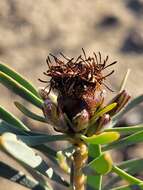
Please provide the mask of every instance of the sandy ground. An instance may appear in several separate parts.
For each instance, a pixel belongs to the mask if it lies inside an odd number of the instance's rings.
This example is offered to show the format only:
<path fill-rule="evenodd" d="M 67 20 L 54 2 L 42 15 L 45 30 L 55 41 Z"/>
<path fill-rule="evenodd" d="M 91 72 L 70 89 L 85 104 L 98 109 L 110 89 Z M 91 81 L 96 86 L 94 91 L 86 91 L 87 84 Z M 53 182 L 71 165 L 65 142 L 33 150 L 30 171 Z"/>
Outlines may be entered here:
<path fill-rule="evenodd" d="M 52 53 L 56 55 L 60 52 L 65 53 L 69 57 L 81 55 L 81 49 L 84 48 L 88 54 L 92 54 L 93 51 L 102 53 L 103 58 L 107 55 L 109 55 L 111 61 L 117 60 L 118 62 L 115 67 L 116 72 L 109 80 L 109 86 L 118 91 L 120 84 L 125 73 L 128 68 L 131 68 L 131 72 L 127 84 L 127 89 L 130 94 L 135 97 L 143 93 L 143 12 L 143 0 L 96 0 L 92 1 L 82 0 L 77 1 L 59 0 L 24 0 L 0 0 L 0 61 L 8 64 L 26 77 L 38 87 L 42 85 L 37 79 L 39 78 L 43 78 L 42 72 L 46 69 L 46 64 L 45 60 L 48 54 Z M 19 98 L 0 85 L 0 104 L 5 107 L 16 115 L 22 115 L 13 107 L 13 102 Z M 134 113 L 132 120 L 143 121 L 143 117 L 139 115 L 134 118 Z M 9 188 L 3 188 L 0 184 L 0 190 L 6 190 Z M 143 109 L 141 105 L 138 110 Z M 2 156 L 0 153 L 0 160 Z"/>

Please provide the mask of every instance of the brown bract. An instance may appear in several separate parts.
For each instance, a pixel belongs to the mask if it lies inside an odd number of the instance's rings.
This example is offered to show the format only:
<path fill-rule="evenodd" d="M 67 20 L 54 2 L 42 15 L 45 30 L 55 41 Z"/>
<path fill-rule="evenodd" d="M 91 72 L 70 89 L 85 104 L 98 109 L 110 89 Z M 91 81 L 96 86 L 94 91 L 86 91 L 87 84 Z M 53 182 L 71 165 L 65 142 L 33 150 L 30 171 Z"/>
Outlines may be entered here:
<path fill-rule="evenodd" d="M 103 60 L 102 60 L 100 51 L 98 54 L 94 53 L 91 57 L 87 57 L 86 53 L 82 48 L 83 55 L 78 56 L 76 59 L 67 57 L 61 53 L 62 59 L 58 58 L 51 54 L 47 57 L 47 61 L 48 69 L 44 74 L 45 75 L 51 77 L 50 81 L 44 81 L 40 79 L 41 82 L 49 83 L 49 94 L 51 90 L 57 90 L 58 96 L 58 101 L 59 105 L 63 112 L 65 112 L 71 119 L 78 113 L 85 109 L 89 111 L 89 115 L 92 116 L 95 110 L 103 103 L 104 97 L 104 86 L 110 90 L 111 90 L 104 82 L 106 78 L 112 74 L 114 70 L 105 75 L 103 73 L 104 70 L 110 66 L 116 63 L 116 61 L 110 64 L 106 65 L 108 60 L 108 56 Z"/>

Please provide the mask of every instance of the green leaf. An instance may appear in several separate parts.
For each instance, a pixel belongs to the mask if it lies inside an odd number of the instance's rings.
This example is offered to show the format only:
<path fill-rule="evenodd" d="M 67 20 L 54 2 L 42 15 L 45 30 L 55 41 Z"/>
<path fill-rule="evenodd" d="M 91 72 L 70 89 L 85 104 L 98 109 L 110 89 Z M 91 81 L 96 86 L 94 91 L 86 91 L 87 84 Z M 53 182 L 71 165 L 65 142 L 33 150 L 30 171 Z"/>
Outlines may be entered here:
<path fill-rule="evenodd" d="M 141 95 L 131 101 L 127 106 L 118 113 L 112 118 L 112 127 L 116 125 L 116 124 L 122 117 L 123 116 L 129 111 L 135 107 L 142 102 L 143 102 L 143 95 Z"/>
<path fill-rule="evenodd" d="M 50 142 L 60 141 L 64 141 L 68 139 L 69 138 L 65 135 L 37 135 L 33 136 L 27 135 L 29 136 L 23 135 L 17 135 L 17 138 L 24 142 L 25 143 L 30 146 L 34 146 L 47 143 Z"/>
<path fill-rule="evenodd" d="M 122 169 L 130 169 L 135 167 L 135 168 L 139 166 L 140 166 L 142 170 L 143 168 L 143 158 L 138 158 L 140 159 L 133 159 L 125 161 L 122 162 L 117 165 L 119 167 Z"/>
<path fill-rule="evenodd" d="M 106 113 L 110 111 L 117 106 L 117 103 L 113 103 L 103 108 L 97 112 L 95 114 L 92 118 L 91 120 L 91 124 L 92 124 L 94 123 L 94 119 L 95 121 L 97 117 L 98 118 L 105 114 Z"/>
<path fill-rule="evenodd" d="M 141 132 L 138 132 L 134 134 L 128 136 L 120 140 L 109 145 L 105 145 L 105 147 L 103 147 L 104 152 L 105 151 L 110 149 L 117 148 L 115 149 L 125 147 L 132 144 L 139 143 L 143 141 L 143 131 L 139 131 Z"/>
<path fill-rule="evenodd" d="M 117 140 L 120 136 L 118 132 L 104 132 L 98 135 L 94 135 L 90 137 L 87 137 L 83 135 L 81 135 L 81 139 L 87 143 L 92 144 L 107 144 Z"/>
<path fill-rule="evenodd" d="M 88 175 L 87 178 L 87 183 L 95 190 L 101 190 L 102 180 L 102 176 L 101 175 L 91 176 L 93 175 Z"/>
<path fill-rule="evenodd" d="M 123 127 L 119 127 L 109 128 L 104 130 L 105 132 L 116 131 L 120 133 L 128 134 L 141 131 L 143 130 L 143 124 L 139 124 L 141 125 L 131 126 Z"/>
<path fill-rule="evenodd" d="M 38 187 L 38 190 L 51 190 L 45 186 L 47 185 L 44 185 L 31 177 L 27 175 L 26 175 L 21 171 L 19 171 L 3 162 L 0 161 L 0 176 L 9 180 L 14 181 L 14 182 L 31 189 L 37 189 Z"/>
<path fill-rule="evenodd" d="M 131 184 L 138 184 L 143 183 L 143 181 L 141 181 L 141 180 L 134 177 L 121 169 L 116 166 L 113 166 L 112 168 L 112 172 L 114 172 L 123 179 L 130 183 Z"/>
<path fill-rule="evenodd" d="M 2 134 L 6 132 L 10 132 L 14 133 L 18 135 L 24 136 L 27 135 L 27 137 L 32 135 L 33 138 L 33 136 L 44 135 L 42 134 L 36 133 L 28 131 L 24 131 L 23 128 L 21 131 L 21 128 L 17 127 L 16 127 L 13 125 L 9 124 L 6 122 L 0 120 L 0 134 Z M 34 145 L 34 148 L 40 151 L 53 161 L 55 162 L 56 161 L 56 157 L 57 151 L 55 151 L 55 150 L 51 148 L 46 145 L 42 144 L 40 144 L 37 142 L 38 145 Z M 34 141 L 34 139 L 32 139 L 31 143 L 28 144 L 32 144 L 32 141 Z M 33 144 L 37 144 L 35 143 L 33 142 Z"/>
<path fill-rule="evenodd" d="M 143 184 L 143 180 L 142 182 L 141 180 L 134 177 L 121 169 L 116 166 L 113 166 L 112 169 L 113 173 L 114 172 L 123 179 L 130 183 L 132 185 L 128 186 L 120 187 L 118 188 L 124 188 L 122 189 L 126 188 L 124 189 L 128 188 L 132 190 L 133 186 L 135 188 L 136 186 L 136 189 L 138 185 L 141 187 L 140 185 Z M 107 186 L 104 187 L 104 190 L 108 190 L 110 186 L 109 185 L 108 183 Z M 117 188 L 113 188 L 112 190 L 115 189 L 119 189 Z M 116 182 L 116 180 L 113 180 L 113 182 Z"/>
<path fill-rule="evenodd" d="M 24 130 L 18 127 L 16 127 L 13 125 L 7 123 L 7 122 L 0 120 L 0 135 L 6 132 L 10 132 L 20 135 L 27 135 L 28 131 L 24 131 Z"/>
<path fill-rule="evenodd" d="M 5 64 L 0 63 L 0 71 L 4 73 L 15 80 L 16 81 L 32 93 L 39 98 L 40 98 L 40 97 L 37 91 L 33 85 L 23 77 L 15 71 Z"/>
<path fill-rule="evenodd" d="M 14 125 L 14 126 L 23 130 L 29 131 L 29 129 L 17 118 L 9 112 L 5 110 L 1 105 L 0 107 L 0 118 L 10 124 Z"/>
<path fill-rule="evenodd" d="M 109 154 L 105 153 L 102 154 L 98 157 L 89 163 L 88 166 L 89 167 L 96 171 L 99 175 L 100 174 L 104 175 L 110 172 L 112 168 L 112 160 Z"/>
<path fill-rule="evenodd" d="M 93 144 L 89 144 L 88 147 L 88 153 L 90 157 L 95 158 L 99 157 L 102 153 L 101 154 L 101 149 L 100 145 Z"/>
<path fill-rule="evenodd" d="M 34 113 L 29 110 L 24 106 L 18 102 L 14 102 L 15 106 L 23 113 L 28 117 L 35 120 L 46 123 L 46 122 L 45 118 Z"/>
<path fill-rule="evenodd" d="M 63 179 L 55 173 L 53 169 L 47 165 L 47 163 L 43 160 L 41 156 L 40 156 L 36 153 L 29 147 L 23 142 L 19 139 L 16 138 L 18 137 L 14 134 L 10 133 L 4 133 L 0 138 L 0 144 L 4 149 L 7 152 L 16 159 L 25 165 L 26 165 L 31 168 L 38 171 L 39 172 L 52 180 L 53 180 L 63 185 L 69 186 L 68 185 L 68 183 Z"/>
<path fill-rule="evenodd" d="M 101 117 L 105 114 L 110 111 L 114 108 L 116 107 L 117 103 L 113 103 L 103 108 L 96 112 L 94 116 L 92 117 L 86 130 L 86 135 L 87 133 L 89 137 L 90 135 L 95 133 L 95 130 L 97 126 L 96 127 L 96 122 L 99 118 L 100 117 Z"/>
<path fill-rule="evenodd" d="M 98 174 L 94 175 L 87 175 L 87 184 L 95 190 L 101 190 L 102 186 L 102 175 Z M 102 154 L 100 145 L 89 144 L 88 148 L 89 152 L 89 154 L 91 157 L 96 159 L 97 158 Z"/>
<path fill-rule="evenodd" d="M 0 72 L 0 82 L 9 89 L 11 90 L 18 95 L 30 102 L 39 108 L 42 108 L 43 102 L 43 101 L 28 90 L 25 88 L 20 84 L 10 77 L 2 72 Z"/>
<path fill-rule="evenodd" d="M 21 128 L 17 127 L 16 127 L 13 125 L 6 123 L 8 122 L 2 121 L 0 119 L 0 135 L 1 135 L 6 132 L 11 132 L 17 134 L 15 135 L 19 135 L 23 136 L 21 135 L 25 136 L 23 135 L 32 136 L 30 135 L 34 136 L 43 135 L 43 134 L 36 133 L 28 131 L 24 131 L 23 128 L 21 131 Z M 57 151 L 55 151 L 55 150 L 51 148 L 46 145 L 37 143 L 39 145 L 35 145 L 34 148 L 40 151 L 53 161 L 57 163 L 56 158 Z"/>
<path fill-rule="evenodd" d="M 0 135 L 1 135 L 6 132 L 11 132 L 16 134 L 17 135 L 25 136 L 23 135 L 31 136 L 31 134 L 33 138 L 33 136 L 44 135 L 42 134 L 36 133 L 28 131 L 24 131 L 23 128 L 21 131 L 21 128 L 17 127 L 16 127 L 13 125 L 6 123 L 8 122 L 2 121 L 0 119 Z M 39 145 L 35 145 L 34 148 L 40 151 L 53 161 L 55 163 L 57 163 L 56 158 L 57 151 L 55 151 L 55 150 L 51 148 L 46 145 L 37 143 Z M 34 139 L 31 140 L 34 141 Z M 34 145 L 34 142 L 33 143 Z"/>
<path fill-rule="evenodd" d="M 127 172 L 132 175 L 136 175 L 134 174 L 141 172 L 143 169 L 143 159 L 133 159 L 125 161 L 124 161 L 118 164 L 117 166 L 121 169 L 126 169 L 126 173 Z M 111 187 L 120 181 L 122 179 L 118 176 L 114 176 L 109 179 L 111 180 L 107 182 L 104 187 L 103 190 L 107 190 L 112 188 Z"/>

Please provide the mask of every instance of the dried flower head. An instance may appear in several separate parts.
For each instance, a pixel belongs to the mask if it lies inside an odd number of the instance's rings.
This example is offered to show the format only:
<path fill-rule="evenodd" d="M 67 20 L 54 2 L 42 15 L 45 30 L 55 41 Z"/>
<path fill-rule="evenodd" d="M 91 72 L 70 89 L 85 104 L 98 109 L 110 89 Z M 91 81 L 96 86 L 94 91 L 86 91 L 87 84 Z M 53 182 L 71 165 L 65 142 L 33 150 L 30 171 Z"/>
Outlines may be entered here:
<path fill-rule="evenodd" d="M 108 88 L 111 92 L 111 90 L 104 82 L 106 78 L 112 74 L 114 70 L 105 75 L 103 73 L 104 70 L 110 66 L 115 65 L 116 61 L 110 64 L 106 65 L 108 60 L 108 55 L 103 61 L 99 51 L 98 56 L 95 52 L 92 57 L 87 57 L 86 53 L 82 48 L 83 55 L 78 56 L 76 59 L 67 57 L 61 53 L 60 53 L 63 59 L 60 59 L 55 56 L 51 54 L 47 57 L 47 61 L 48 69 L 44 74 L 45 75 L 51 77 L 50 81 L 45 81 L 38 79 L 42 82 L 45 82 L 49 84 L 49 94 L 51 90 L 56 90 L 58 94 L 58 102 L 59 106 L 63 112 L 67 114 L 70 119 L 74 117 L 83 110 L 88 110 L 89 118 L 90 118 L 98 107 L 101 106 L 104 100 L 104 87 Z"/>

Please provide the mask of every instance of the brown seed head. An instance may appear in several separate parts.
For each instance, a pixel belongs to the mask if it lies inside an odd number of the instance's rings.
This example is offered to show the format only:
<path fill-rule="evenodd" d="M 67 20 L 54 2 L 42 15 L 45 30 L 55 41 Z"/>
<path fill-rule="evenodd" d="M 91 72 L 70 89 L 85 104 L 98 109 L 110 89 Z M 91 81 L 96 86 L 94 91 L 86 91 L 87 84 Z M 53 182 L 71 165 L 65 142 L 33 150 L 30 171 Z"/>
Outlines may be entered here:
<path fill-rule="evenodd" d="M 88 110 L 91 116 L 98 106 L 102 105 L 104 98 L 104 91 L 103 86 L 111 90 L 103 81 L 115 71 L 113 69 L 109 74 L 103 75 L 103 71 L 108 67 L 116 63 L 116 61 L 106 66 L 108 59 L 108 55 L 102 62 L 101 55 L 100 51 L 97 56 L 94 52 L 92 57 L 87 57 L 83 48 L 83 56 L 81 55 L 76 59 L 72 58 L 68 58 L 61 53 L 61 55 L 64 59 L 60 59 L 55 56 L 51 54 L 47 57 L 48 70 L 43 73 L 47 76 L 51 77 L 50 81 L 48 82 L 50 87 L 49 90 L 56 90 L 58 93 L 58 101 L 59 105 L 63 112 L 67 113 L 70 118 L 72 118 L 84 109 Z M 47 82 L 48 81 L 39 80 L 43 82 Z"/>

